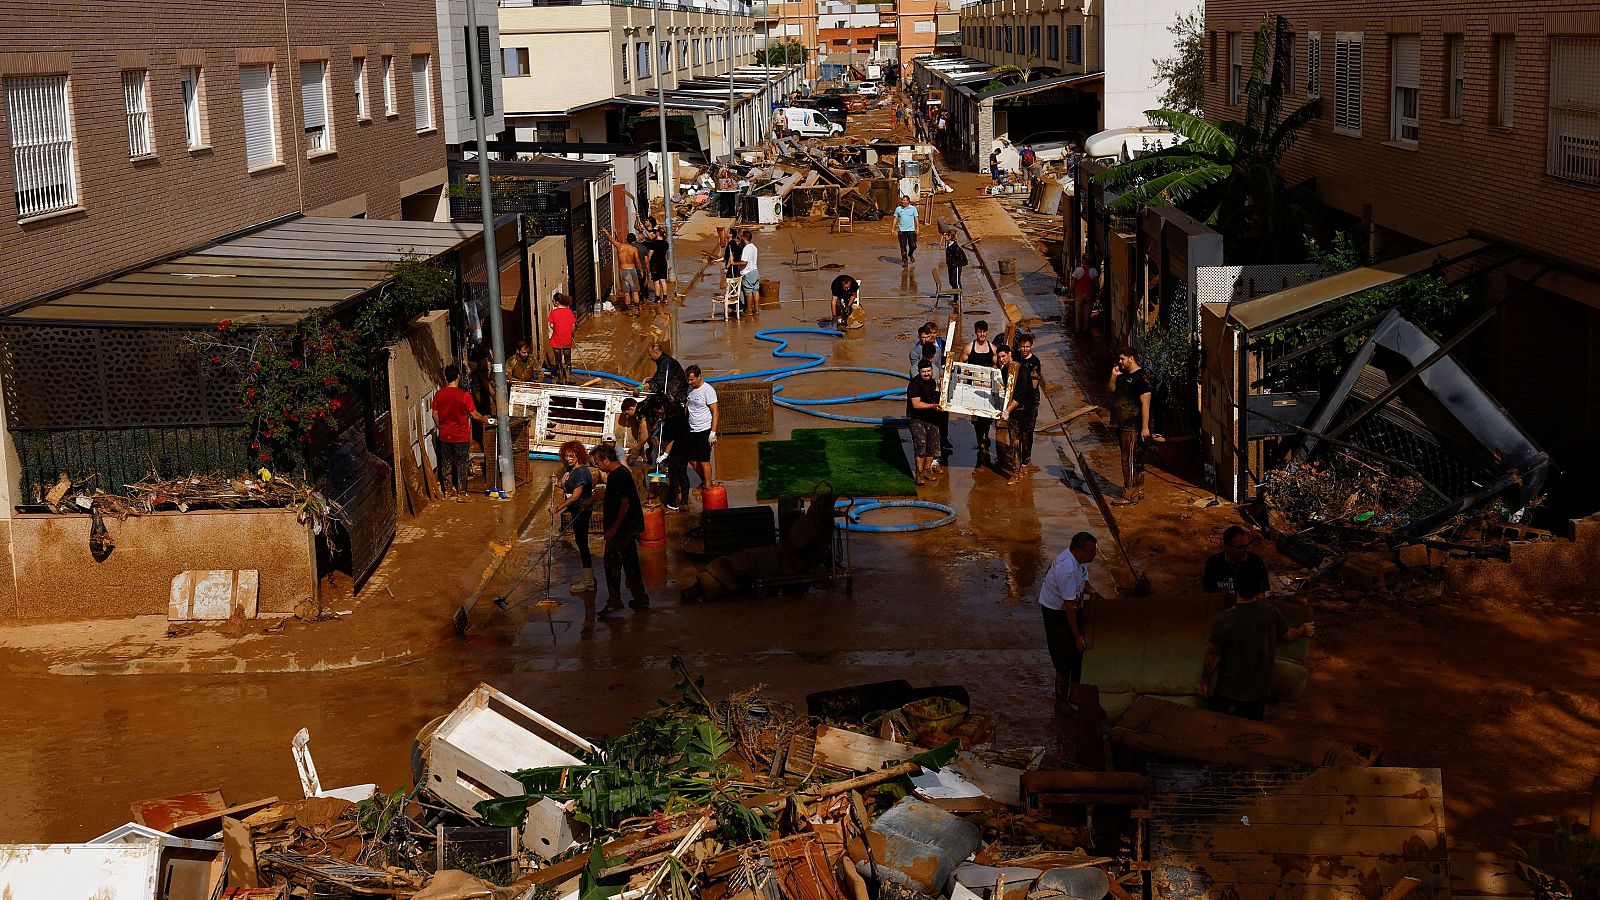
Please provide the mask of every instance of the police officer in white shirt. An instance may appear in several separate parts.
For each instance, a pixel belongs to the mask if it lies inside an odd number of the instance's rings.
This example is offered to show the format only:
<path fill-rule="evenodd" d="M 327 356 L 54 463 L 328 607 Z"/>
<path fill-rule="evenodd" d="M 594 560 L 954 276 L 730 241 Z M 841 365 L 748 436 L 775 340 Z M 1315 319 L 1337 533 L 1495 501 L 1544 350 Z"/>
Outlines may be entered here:
<path fill-rule="evenodd" d="M 1058 555 L 1045 575 L 1039 598 L 1043 616 L 1048 650 L 1058 676 L 1058 685 L 1064 682 L 1068 685 L 1081 681 L 1083 656 L 1086 646 L 1080 619 L 1081 610 L 1086 597 L 1095 595 L 1088 583 L 1088 565 L 1095 557 L 1097 550 L 1097 538 L 1088 532 L 1078 532 L 1070 541 L 1069 548 Z"/>

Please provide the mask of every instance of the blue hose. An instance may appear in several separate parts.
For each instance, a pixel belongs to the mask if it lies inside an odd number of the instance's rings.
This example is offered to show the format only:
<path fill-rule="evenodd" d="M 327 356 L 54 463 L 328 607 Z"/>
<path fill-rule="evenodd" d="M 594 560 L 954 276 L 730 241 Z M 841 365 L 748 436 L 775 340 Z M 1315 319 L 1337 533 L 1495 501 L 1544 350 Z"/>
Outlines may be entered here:
<path fill-rule="evenodd" d="M 947 505 L 925 500 L 890 500 L 870 499 L 858 500 L 842 499 L 836 502 L 836 508 L 844 508 L 846 513 L 841 522 L 841 527 L 854 532 L 873 533 L 902 533 L 934 529 L 952 523 L 956 517 L 955 509 Z M 860 517 L 865 513 L 886 508 L 907 508 L 928 509 L 943 513 L 940 518 L 921 522 L 896 525 L 868 525 L 859 523 Z"/>

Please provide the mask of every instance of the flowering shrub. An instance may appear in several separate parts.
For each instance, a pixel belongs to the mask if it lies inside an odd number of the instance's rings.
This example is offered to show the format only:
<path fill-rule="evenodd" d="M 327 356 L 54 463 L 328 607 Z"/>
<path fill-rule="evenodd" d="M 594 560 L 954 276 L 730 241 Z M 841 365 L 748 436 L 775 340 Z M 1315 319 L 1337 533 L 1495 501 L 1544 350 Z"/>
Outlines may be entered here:
<path fill-rule="evenodd" d="M 250 420 L 254 431 L 250 447 L 261 462 L 272 462 L 275 453 L 287 454 L 295 448 L 312 442 L 317 428 L 328 424 L 342 405 L 341 396 L 367 379 L 367 350 L 357 332 L 340 324 L 321 309 L 304 316 L 293 329 L 252 327 L 226 320 L 219 323 L 215 335 L 205 342 L 209 363 L 232 375 L 238 387 L 238 407 Z"/>

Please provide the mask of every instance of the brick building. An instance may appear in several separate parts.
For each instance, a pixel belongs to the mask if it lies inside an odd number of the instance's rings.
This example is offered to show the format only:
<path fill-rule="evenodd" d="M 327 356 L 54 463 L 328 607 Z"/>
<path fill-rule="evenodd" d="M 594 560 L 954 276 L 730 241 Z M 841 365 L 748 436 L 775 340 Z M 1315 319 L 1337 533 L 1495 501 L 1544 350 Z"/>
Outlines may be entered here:
<path fill-rule="evenodd" d="M 433 218 L 445 172 L 437 51 L 438 28 L 433 0 L 356 0 L 336 7 L 300 0 L 269 6 L 225 0 L 166 2 L 24 4 L 10 10 L 0 44 L 1 118 L 0 172 L 12 185 L 0 198 L 0 244 L 14 264 L 0 286 L 0 306 L 50 293 L 300 212 L 342 217 Z"/>
<path fill-rule="evenodd" d="M 1257 28 L 1267 14 L 1283 14 L 1295 32 L 1289 98 L 1293 105 L 1321 97 L 1321 115 L 1304 133 L 1284 164 L 1291 184 L 1312 178 L 1321 198 L 1369 235 L 1369 246 L 1383 257 L 1469 234 L 1530 250 L 1541 261 L 1508 266 L 1486 285 L 1484 301 L 1512 298 L 1463 354 L 1469 368 L 1536 437 L 1567 474 L 1556 486 L 1576 513 L 1600 508 L 1595 442 L 1600 436 L 1600 243 L 1593 238 L 1594 216 L 1600 208 L 1600 11 L 1593 2 L 1558 0 L 1532 5 L 1501 0 L 1413 0 L 1402 8 L 1372 0 L 1207 0 L 1205 114 L 1215 121 L 1239 116 Z"/>

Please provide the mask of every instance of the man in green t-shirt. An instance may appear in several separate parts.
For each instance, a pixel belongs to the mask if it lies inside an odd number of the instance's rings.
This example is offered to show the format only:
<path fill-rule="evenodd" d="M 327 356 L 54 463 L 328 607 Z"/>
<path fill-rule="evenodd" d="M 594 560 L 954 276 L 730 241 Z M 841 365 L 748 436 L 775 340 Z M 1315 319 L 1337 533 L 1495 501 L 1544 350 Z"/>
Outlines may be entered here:
<path fill-rule="evenodd" d="M 1270 694 L 1277 645 L 1315 634 L 1314 622 L 1290 627 L 1282 611 L 1262 600 L 1267 588 L 1266 582 L 1254 573 L 1246 571 L 1235 578 L 1236 604 L 1222 613 L 1212 625 L 1203 674 L 1198 690 L 1202 696 L 1209 696 L 1211 708 L 1227 714 L 1260 721 Z"/>

